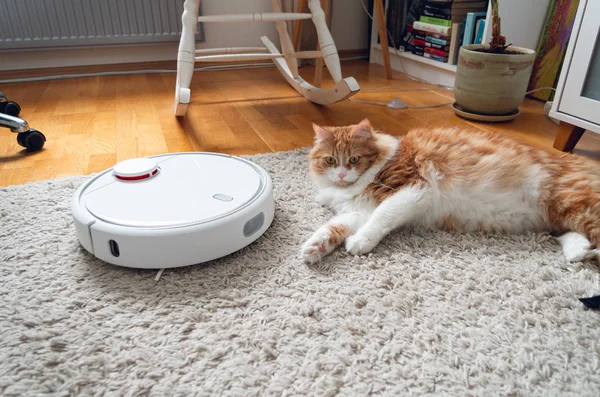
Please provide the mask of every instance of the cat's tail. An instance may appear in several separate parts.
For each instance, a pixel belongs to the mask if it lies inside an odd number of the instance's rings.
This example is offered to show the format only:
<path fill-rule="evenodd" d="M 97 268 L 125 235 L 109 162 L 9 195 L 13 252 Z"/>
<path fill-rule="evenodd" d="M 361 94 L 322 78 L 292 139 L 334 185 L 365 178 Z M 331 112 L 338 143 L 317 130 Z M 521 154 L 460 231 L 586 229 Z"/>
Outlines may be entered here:
<path fill-rule="evenodd" d="M 582 216 L 574 216 L 572 219 L 572 230 L 584 236 L 590 243 L 589 251 L 586 255 L 586 258 L 594 258 L 600 262 L 600 216 L 595 216 L 586 211 Z"/>
<path fill-rule="evenodd" d="M 600 250 L 600 168 L 597 163 L 573 156 L 565 165 L 565 169 L 561 170 L 554 184 L 555 188 L 551 195 L 552 199 L 549 208 L 557 226 L 582 234 L 591 242 L 591 249 Z"/>
<path fill-rule="evenodd" d="M 588 237 L 591 242 L 592 242 L 594 250 L 592 252 L 596 253 L 595 254 L 596 259 L 600 264 L 600 219 L 596 219 L 596 225 L 588 230 Z"/>
<path fill-rule="evenodd" d="M 586 257 L 595 256 L 600 262 L 600 255 L 598 255 L 600 248 L 600 183 L 594 180 L 588 180 L 587 185 L 581 181 L 573 182 L 569 185 L 565 183 L 562 188 L 554 194 L 547 207 L 548 213 L 548 219 L 553 229 L 565 232 L 573 232 L 578 234 L 588 240 Z M 568 178 L 564 178 L 562 183 Z"/>

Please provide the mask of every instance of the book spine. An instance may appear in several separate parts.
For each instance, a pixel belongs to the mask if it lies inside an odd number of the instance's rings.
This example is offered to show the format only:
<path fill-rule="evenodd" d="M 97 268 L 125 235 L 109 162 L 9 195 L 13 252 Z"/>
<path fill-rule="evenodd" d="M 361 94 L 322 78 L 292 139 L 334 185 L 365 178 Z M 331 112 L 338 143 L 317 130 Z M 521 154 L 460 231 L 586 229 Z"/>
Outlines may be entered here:
<path fill-rule="evenodd" d="M 419 20 L 421 22 L 438 25 L 440 26 L 449 27 L 451 26 L 451 22 L 450 20 L 432 17 L 422 15 Z"/>
<path fill-rule="evenodd" d="M 468 45 L 473 43 L 475 36 L 475 27 L 478 17 L 485 17 L 487 13 L 481 12 L 482 13 L 473 12 L 469 12 L 466 17 L 466 19 L 462 45 Z"/>
<path fill-rule="evenodd" d="M 424 17 L 425 16 L 443 19 L 449 20 L 453 16 L 449 13 L 440 12 L 439 10 L 435 9 L 428 8 L 428 6 L 426 6 L 423 12 Z"/>
<path fill-rule="evenodd" d="M 461 33 L 464 26 L 464 23 L 454 23 L 452 27 L 456 34 L 452 37 L 449 50 L 448 63 L 452 65 L 457 65 L 458 54 L 460 46 L 460 42 L 462 39 Z"/>
<path fill-rule="evenodd" d="M 426 32 L 422 31 L 418 31 L 416 30 L 412 32 L 415 39 L 424 40 L 426 39 Z"/>
<path fill-rule="evenodd" d="M 446 45 L 448 44 L 448 40 L 447 39 L 443 39 L 430 36 L 426 36 L 425 40 L 428 42 L 437 44 L 442 45 Z"/>
<path fill-rule="evenodd" d="M 449 46 L 435 43 L 433 43 L 426 41 L 425 44 L 426 47 L 428 47 L 444 51 L 448 50 Z"/>
<path fill-rule="evenodd" d="M 481 44 L 482 42 L 483 33 L 485 29 L 486 21 L 485 19 L 480 19 L 478 23 L 476 36 L 475 39 L 474 44 Z"/>
<path fill-rule="evenodd" d="M 424 40 L 414 38 L 413 43 L 416 46 L 420 46 L 424 47 L 426 45 L 426 41 Z"/>
<path fill-rule="evenodd" d="M 428 47 L 427 46 L 424 50 L 425 52 L 430 54 L 435 55 L 442 57 L 448 57 L 448 53 L 445 51 L 440 50 Z"/>
<path fill-rule="evenodd" d="M 452 8 L 450 7 L 444 7 L 443 5 L 436 3 L 427 3 L 424 8 L 424 12 L 426 12 L 434 14 L 444 15 L 449 18 L 452 14 Z"/>
<path fill-rule="evenodd" d="M 443 14 L 432 12 L 425 10 L 423 12 L 423 16 L 432 18 L 436 18 L 444 20 L 450 20 L 452 16 L 448 16 Z"/>
<path fill-rule="evenodd" d="M 451 32 L 451 28 L 422 22 L 416 20 L 413 24 L 413 28 L 419 30 L 423 31 L 442 35 L 449 36 Z"/>
<path fill-rule="evenodd" d="M 426 58 L 432 59 L 440 62 L 445 63 L 447 62 L 447 58 L 438 56 L 433 54 L 428 53 L 424 53 L 423 56 Z"/>
<path fill-rule="evenodd" d="M 414 46 L 412 50 L 413 55 L 424 56 L 424 48 L 419 46 Z"/>

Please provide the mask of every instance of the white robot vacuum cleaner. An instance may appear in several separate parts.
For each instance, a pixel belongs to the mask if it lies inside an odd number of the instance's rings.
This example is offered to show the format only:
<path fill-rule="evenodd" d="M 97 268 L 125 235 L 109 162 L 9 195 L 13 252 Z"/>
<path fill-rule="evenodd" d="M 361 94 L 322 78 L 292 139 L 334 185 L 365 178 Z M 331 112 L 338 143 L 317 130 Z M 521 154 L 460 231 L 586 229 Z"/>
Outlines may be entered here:
<path fill-rule="evenodd" d="M 237 157 L 215 153 L 178 153 L 126 160 L 99 174 L 78 188 L 72 199 L 71 205 L 79 243 L 95 257 L 112 264 L 127 267 L 149 269 L 161 269 L 193 265 L 213 260 L 230 254 L 243 248 L 258 239 L 271 225 L 274 215 L 274 202 L 271 178 L 265 170 L 253 163 Z"/>

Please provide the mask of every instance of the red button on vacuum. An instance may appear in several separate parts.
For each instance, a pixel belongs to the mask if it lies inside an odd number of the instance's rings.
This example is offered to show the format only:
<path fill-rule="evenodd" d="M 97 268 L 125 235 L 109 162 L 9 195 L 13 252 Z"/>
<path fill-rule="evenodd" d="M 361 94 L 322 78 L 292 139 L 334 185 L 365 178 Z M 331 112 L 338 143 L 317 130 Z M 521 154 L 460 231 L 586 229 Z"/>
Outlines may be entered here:
<path fill-rule="evenodd" d="M 116 179 L 127 181 L 133 181 L 147 179 L 154 176 L 158 173 L 158 167 L 157 163 L 154 159 L 146 158 L 135 158 L 133 159 L 126 160 L 119 163 L 113 167 L 113 173 Z"/>

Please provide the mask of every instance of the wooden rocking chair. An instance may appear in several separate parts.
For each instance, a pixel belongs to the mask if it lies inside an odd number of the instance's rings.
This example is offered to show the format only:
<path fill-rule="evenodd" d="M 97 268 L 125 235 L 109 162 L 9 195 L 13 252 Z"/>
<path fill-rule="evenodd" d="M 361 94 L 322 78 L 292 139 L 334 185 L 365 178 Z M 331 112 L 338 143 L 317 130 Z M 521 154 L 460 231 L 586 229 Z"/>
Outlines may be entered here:
<path fill-rule="evenodd" d="M 277 68 L 291 86 L 311 102 L 323 105 L 335 103 L 346 99 L 358 93 L 361 88 L 353 77 L 342 78 L 340 61 L 336 47 L 326 22 L 325 15 L 319 0 L 308 0 L 309 13 L 283 13 L 279 0 L 271 0 L 273 12 L 230 15 L 206 16 L 197 17 L 201 0 L 185 0 L 182 18 L 182 33 L 179 45 L 177 67 L 177 74 L 174 111 L 176 116 L 185 116 L 191 97 L 190 84 L 196 62 L 213 62 L 250 61 L 272 59 Z M 199 22 L 275 22 L 281 45 L 282 53 L 278 51 L 275 45 L 266 36 L 260 37 L 264 47 L 238 47 L 195 50 L 195 36 Z M 287 29 L 286 21 L 291 20 L 298 21 L 311 19 L 315 25 L 320 50 L 296 52 Z M 322 59 L 335 82 L 335 86 L 325 89 L 314 86 L 299 76 L 297 59 L 306 59 L 309 58 Z"/>

